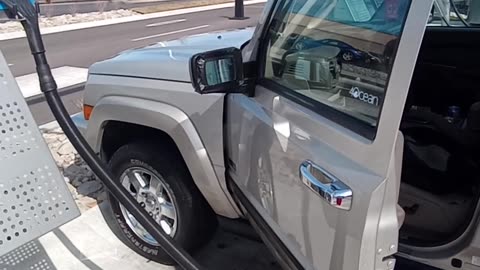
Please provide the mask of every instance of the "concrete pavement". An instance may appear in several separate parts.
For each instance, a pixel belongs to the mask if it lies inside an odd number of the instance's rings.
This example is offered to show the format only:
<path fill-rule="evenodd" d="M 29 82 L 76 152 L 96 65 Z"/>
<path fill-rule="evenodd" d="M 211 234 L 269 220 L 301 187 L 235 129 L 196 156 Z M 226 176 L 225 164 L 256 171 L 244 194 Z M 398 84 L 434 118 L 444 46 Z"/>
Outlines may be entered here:
<path fill-rule="evenodd" d="M 72 114 L 79 112 L 82 108 L 83 91 L 87 76 L 87 69 L 74 67 L 64 66 L 52 70 L 52 73 L 57 83 L 59 94 L 68 112 Z M 54 118 L 45 100 L 44 96 L 41 92 L 39 84 L 37 73 L 32 73 L 27 75 L 21 76 L 15 78 L 20 89 L 28 105 L 37 124 L 40 125 L 53 121 Z"/>
<path fill-rule="evenodd" d="M 172 0 L 157 0 L 153 1 L 88 1 L 74 1 L 56 2 L 54 1 L 50 4 L 40 4 L 40 14 L 48 17 L 52 16 L 56 16 L 66 14 L 84 13 L 101 11 L 99 12 L 121 9 L 127 9 L 150 6 L 164 2 L 168 2 Z"/>
<path fill-rule="evenodd" d="M 88 72 L 87 68 L 81 68 L 66 66 L 61 67 L 52 69 L 52 73 L 56 81 L 58 89 L 62 89 L 73 85 L 77 85 L 85 83 L 87 78 Z M 25 98 L 30 98 L 41 94 L 40 86 L 37 73 L 32 73 L 27 75 L 21 76 L 16 78 L 17 83 L 22 93 Z"/>
<path fill-rule="evenodd" d="M 159 270 L 180 269 L 176 267 L 162 265 L 149 261 L 132 251 L 116 238 L 106 224 L 98 208 L 94 207 L 75 220 L 5 255 L 0 257 L 0 270 L 18 270 L 22 269 L 47 270 L 128 270 L 134 269 L 151 270 Z M 204 248 L 196 253 L 195 257 L 205 269 L 217 270 L 276 270 L 280 268 L 266 248 L 262 243 L 237 236 L 220 228 L 213 240 Z"/>
<path fill-rule="evenodd" d="M 74 86 L 60 90 L 59 94 L 61 97 L 62 101 L 66 108 L 68 113 L 72 115 L 81 111 L 81 105 L 83 98 L 83 84 L 78 86 Z M 32 99 L 27 99 L 27 103 L 37 124 L 40 125 L 54 121 L 55 119 L 48 106 L 42 94 L 41 95 Z"/>
<path fill-rule="evenodd" d="M 200 2 L 197 0 L 130 0 L 120 1 L 116 0 L 110 1 L 89 1 L 67 0 L 63 0 L 61 1 L 53 1 L 49 4 L 46 4 L 45 1 L 41 1 L 40 8 L 40 14 L 48 17 L 69 14 L 73 14 L 95 12 L 102 12 L 121 9 L 132 9 L 150 7 L 154 6 L 159 7 L 163 7 L 167 10 L 171 10 L 171 5 L 176 6 L 175 10 L 183 6 L 188 7 L 197 5 L 195 2 Z M 234 2 L 231 0 L 223 0 L 219 2 Z M 202 3 L 199 3 L 198 6 L 202 6 Z"/>

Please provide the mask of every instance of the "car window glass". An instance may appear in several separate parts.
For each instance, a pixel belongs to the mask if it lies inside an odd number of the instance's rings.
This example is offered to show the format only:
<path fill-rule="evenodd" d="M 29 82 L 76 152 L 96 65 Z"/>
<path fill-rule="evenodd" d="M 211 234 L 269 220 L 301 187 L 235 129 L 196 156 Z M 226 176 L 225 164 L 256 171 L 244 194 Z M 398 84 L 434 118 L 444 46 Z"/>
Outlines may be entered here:
<path fill-rule="evenodd" d="M 480 27 L 480 1 L 476 0 L 451 0 L 453 1 L 436 0 L 432 9 L 429 20 L 428 26 L 431 27 L 445 26 L 452 27 Z"/>
<path fill-rule="evenodd" d="M 397 46 L 411 1 L 396 0 L 288 0 L 281 3 L 271 22 L 267 36 L 264 77 L 282 86 L 283 91 L 290 91 L 298 98 L 305 100 L 314 107 L 319 104 L 326 105 L 352 117 L 369 126 L 376 127 L 378 120 Z"/>

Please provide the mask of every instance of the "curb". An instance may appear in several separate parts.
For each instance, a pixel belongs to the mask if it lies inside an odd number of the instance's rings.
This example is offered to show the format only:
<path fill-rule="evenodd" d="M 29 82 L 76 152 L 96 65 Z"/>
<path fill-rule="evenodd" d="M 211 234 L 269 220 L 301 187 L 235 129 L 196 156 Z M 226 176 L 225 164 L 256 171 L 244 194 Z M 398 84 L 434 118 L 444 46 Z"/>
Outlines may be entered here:
<path fill-rule="evenodd" d="M 78 3 L 94 3 L 97 1 L 87 0 L 62 0 L 58 1 L 54 0 L 49 4 L 61 4 Z M 40 5 L 48 4 L 46 0 L 41 0 L 39 1 L 38 1 Z M 105 0 L 102 2 L 107 2 L 110 0 Z"/>
<path fill-rule="evenodd" d="M 171 16 L 198 12 L 232 7 L 236 6 L 234 2 L 203 6 L 186 8 L 175 10 L 165 11 L 147 14 L 103 20 L 92 22 L 86 22 L 43 28 L 41 30 L 42 35 L 57 33 L 63 32 L 109 25 L 115 24 L 132 22 Z M 24 30 L 16 32 L 4 33 L 0 34 L 0 41 L 22 38 L 26 37 Z M 264 3 L 268 0 L 248 0 L 244 2 L 244 6 L 256 4 Z"/>
<path fill-rule="evenodd" d="M 43 132 L 47 132 L 55 129 L 59 127 L 59 125 L 57 121 L 51 121 L 53 122 L 46 123 L 39 126 L 38 125 L 39 130 L 43 133 Z"/>
<path fill-rule="evenodd" d="M 71 117 L 77 127 L 81 132 L 83 135 L 83 131 L 86 127 L 86 122 L 83 118 L 83 114 L 84 113 L 80 112 L 69 116 Z M 47 131 L 47 132 L 60 127 L 57 121 L 55 120 L 41 125 L 37 127 L 42 131 L 42 132 Z"/>
<path fill-rule="evenodd" d="M 129 7 L 128 9 L 143 15 L 157 13 L 162 12 L 173 11 L 183 9 L 199 7 L 205 7 L 217 5 L 222 4 L 234 3 L 234 0 L 163 0 L 165 1 L 155 3 L 151 1 L 151 4 L 138 6 Z M 140 1 L 145 1 L 143 0 L 137 0 Z"/>
<path fill-rule="evenodd" d="M 65 87 L 61 89 L 58 89 L 58 94 L 59 92 L 60 97 L 76 92 L 81 91 L 83 90 L 85 86 L 85 82 L 84 82 L 82 83 L 81 83 Z M 33 96 L 26 98 L 25 99 L 27 103 L 27 105 L 31 105 L 46 101 L 44 94 L 40 93 Z"/>

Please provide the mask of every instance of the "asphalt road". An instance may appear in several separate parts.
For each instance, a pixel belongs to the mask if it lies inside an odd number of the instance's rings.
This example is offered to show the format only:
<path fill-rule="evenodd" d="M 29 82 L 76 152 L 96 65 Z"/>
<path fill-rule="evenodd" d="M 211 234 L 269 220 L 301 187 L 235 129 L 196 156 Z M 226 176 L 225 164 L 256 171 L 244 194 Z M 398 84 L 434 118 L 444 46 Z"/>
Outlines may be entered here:
<path fill-rule="evenodd" d="M 87 67 L 96 62 L 110 57 L 124 50 L 144 46 L 161 41 L 174 39 L 189 35 L 222 30 L 255 26 L 263 8 L 263 4 L 245 6 L 245 14 L 251 19 L 243 20 L 231 20 L 227 18 L 235 13 L 233 8 L 228 8 L 146 20 L 64 32 L 45 35 L 44 40 L 47 51 L 47 57 L 52 68 L 64 66 Z M 0 41 L 0 47 L 15 77 L 35 72 L 34 63 L 29 51 L 27 42 L 25 38 Z M 183 20 L 179 22 L 149 27 L 147 25 L 170 21 Z M 133 40 L 159 34 L 164 34 L 160 37 L 131 41 Z"/>

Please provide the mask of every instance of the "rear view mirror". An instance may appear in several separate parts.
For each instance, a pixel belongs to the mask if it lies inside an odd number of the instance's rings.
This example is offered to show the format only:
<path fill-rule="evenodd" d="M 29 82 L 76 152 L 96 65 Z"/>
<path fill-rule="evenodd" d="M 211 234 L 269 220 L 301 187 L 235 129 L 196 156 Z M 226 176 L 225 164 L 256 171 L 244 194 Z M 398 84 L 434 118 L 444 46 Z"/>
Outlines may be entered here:
<path fill-rule="evenodd" d="M 243 73 L 243 64 L 241 51 L 237 48 L 224 48 L 226 49 L 221 49 L 197 54 L 192 57 L 190 64 L 191 79 L 195 91 L 201 94 L 218 93 L 239 92 L 244 80 Z"/>

